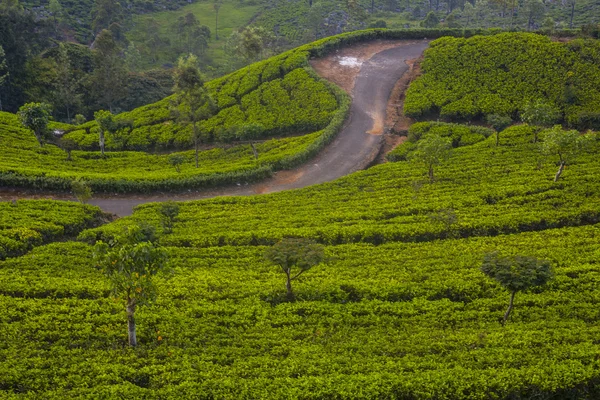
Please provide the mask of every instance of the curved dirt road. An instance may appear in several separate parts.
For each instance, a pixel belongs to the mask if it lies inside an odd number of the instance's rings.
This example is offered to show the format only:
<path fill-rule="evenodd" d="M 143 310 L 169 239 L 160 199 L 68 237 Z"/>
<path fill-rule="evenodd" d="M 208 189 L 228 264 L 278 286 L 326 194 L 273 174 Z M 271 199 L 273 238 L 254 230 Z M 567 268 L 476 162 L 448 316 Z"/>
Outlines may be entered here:
<path fill-rule="evenodd" d="M 352 95 L 353 99 L 349 117 L 344 127 L 331 144 L 326 147 L 315 159 L 291 171 L 280 171 L 267 180 L 254 184 L 220 188 L 180 194 L 172 194 L 162 193 L 148 196 L 140 195 L 116 195 L 95 197 L 90 203 L 98 206 L 105 211 L 122 216 L 130 215 L 134 206 L 145 203 L 172 200 L 182 201 L 223 196 L 250 195 L 275 192 L 308 186 L 333 180 L 367 167 L 379 153 L 382 142 L 387 102 L 394 85 L 408 69 L 407 60 L 418 58 L 428 45 L 428 41 L 419 41 L 401 42 L 397 46 L 380 52 L 363 62 L 355 82 Z M 12 198 L 44 197 L 15 192 L 8 200 Z M 56 194 L 53 198 L 68 198 Z M 1 196 L 1 200 L 8 196 Z"/>

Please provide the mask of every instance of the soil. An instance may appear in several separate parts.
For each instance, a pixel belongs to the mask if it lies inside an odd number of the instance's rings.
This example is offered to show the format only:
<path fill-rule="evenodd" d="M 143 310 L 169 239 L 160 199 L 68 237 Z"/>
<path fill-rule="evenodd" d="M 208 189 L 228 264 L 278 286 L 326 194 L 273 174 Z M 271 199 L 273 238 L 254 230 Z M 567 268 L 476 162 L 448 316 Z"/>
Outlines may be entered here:
<path fill-rule="evenodd" d="M 256 184 L 239 184 L 235 186 L 183 193 L 156 193 L 152 195 L 97 195 L 89 202 L 108 212 L 123 216 L 130 215 L 136 205 L 145 203 L 172 200 L 182 201 L 224 196 L 254 195 L 304 187 L 330 181 L 365 168 L 374 163 L 383 150 L 389 150 L 402 139 L 385 132 L 407 129 L 409 121 L 401 115 L 403 93 L 413 77 L 415 60 L 419 58 L 428 45 L 428 40 L 402 41 L 378 40 L 347 47 L 325 57 L 310 61 L 313 68 L 322 76 L 339 85 L 353 97 L 350 112 L 344 126 L 333 141 L 312 160 L 293 170 L 276 172 L 273 177 Z M 0 200 L 10 200 L 18 198 L 51 198 L 67 200 L 74 200 L 70 194 L 48 194 L 34 191 L 0 190 Z"/>

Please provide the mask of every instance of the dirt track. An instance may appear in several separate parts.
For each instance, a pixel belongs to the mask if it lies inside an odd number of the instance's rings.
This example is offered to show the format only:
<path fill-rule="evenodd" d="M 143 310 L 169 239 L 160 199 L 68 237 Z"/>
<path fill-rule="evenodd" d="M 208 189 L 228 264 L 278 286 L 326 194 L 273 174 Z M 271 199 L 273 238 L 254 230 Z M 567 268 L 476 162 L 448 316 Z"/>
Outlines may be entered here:
<path fill-rule="evenodd" d="M 99 206 L 105 211 L 122 216 L 130 215 L 134 206 L 144 203 L 171 200 L 181 201 L 224 196 L 249 195 L 275 192 L 303 187 L 330 181 L 367 167 L 377 157 L 382 145 L 388 99 L 395 84 L 409 68 L 405 62 L 419 57 L 428 45 L 428 41 L 387 42 L 381 41 L 353 46 L 312 63 L 316 70 L 335 83 L 339 83 L 347 91 L 352 90 L 353 101 L 348 119 L 344 127 L 331 144 L 326 147 L 317 157 L 306 164 L 290 171 L 280 171 L 268 180 L 255 184 L 230 187 L 180 194 L 158 194 L 149 196 L 133 195 L 95 197 L 90 203 Z M 0 193 L 0 200 L 10 200 L 14 198 L 41 198 L 45 195 L 35 195 L 17 192 Z M 56 194 L 53 198 L 71 199 Z M 336 62 L 339 66 L 334 68 Z"/>

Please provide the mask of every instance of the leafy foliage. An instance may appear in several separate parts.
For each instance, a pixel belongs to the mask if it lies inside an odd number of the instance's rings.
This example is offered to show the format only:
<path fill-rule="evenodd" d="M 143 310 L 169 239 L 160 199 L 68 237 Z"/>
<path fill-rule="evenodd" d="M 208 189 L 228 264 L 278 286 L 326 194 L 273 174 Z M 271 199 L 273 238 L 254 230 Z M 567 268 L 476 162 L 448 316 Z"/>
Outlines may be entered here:
<path fill-rule="evenodd" d="M 503 33 L 492 36 L 467 38 L 443 38 L 433 42 L 426 52 L 422 66 L 424 74 L 411 85 L 407 93 L 404 109 L 406 114 L 415 117 L 423 117 L 429 115 L 439 115 L 446 118 L 471 120 L 490 114 L 508 115 L 516 120 L 518 114 L 524 115 L 526 121 L 533 124 L 550 125 L 562 119 L 572 126 L 581 126 L 586 123 L 579 119 L 597 109 L 600 103 L 600 69 L 597 62 L 600 52 L 600 41 L 579 39 L 566 43 L 554 42 L 542 35 L 521 33 Z"/>
<path fill-rule="evenodd" d="M 107 219 L 98 207 L 69 202 L 44 200 L 19 200 L 14 202 L 0 202 L 0 260 L 21 255 L 41 244 L 59 240 L 75 236 L 84 229 L 98 226 Z"/>

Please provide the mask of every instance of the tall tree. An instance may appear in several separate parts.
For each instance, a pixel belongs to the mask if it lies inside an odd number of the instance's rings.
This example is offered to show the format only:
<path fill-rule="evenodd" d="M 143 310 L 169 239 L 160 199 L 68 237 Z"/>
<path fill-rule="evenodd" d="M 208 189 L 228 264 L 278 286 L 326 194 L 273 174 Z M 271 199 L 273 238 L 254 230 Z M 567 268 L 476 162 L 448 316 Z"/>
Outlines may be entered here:
<path fill-rule="evenodd" d="M 197 169 L 199 165 L 199 146 L 203 139 L 203 134 L 197 124 L 201 121 L 207 119 L 213 114 L 215 107 L 213 100 L 204 85 L 205 80 L 199 69 L 197 57 L 191 54 L 186 58 L 180 57 L 177 66 L 174 71 L 174 80 L 175 84 L 174 88 L 175 96 L 173 111 L 178 121 L 183 124 L 192 126 L 192 137 L 194 142 L 195 154 L 195 163 Z"/>
<path fill-rule="evenodd" d="M 51 113 L 51 105 L 44 103 L 28 103 L 20 107 L 18 114 L 20 118 L 22 125 L 26 128 L 32 131 L 41 147 L 43 146 L 46 141 L 51 137 L 47 127 Z"/>
<path fill-rule="evenodd" d="M 222 1 L 220 0 L 219 0 L 213 3 L 213 9 L 214 9 L 216 14 L 215 17 L 215 40 L 217 40 L 219 39 L 218 32 L 218 19 L 219 11 L 222 5 Z"/>
<path fill-rule="evenodd" d="M 168 257 L 165 249 L 145 240 L 145 234 L 139 226 L 129 227 L 123 236 L 115 238 L 110 244 L 100 241 L 94 246 L 94 261 L 96 266 L 100 267 L 110 280 L 113 292 L 116 298 L 124 300 L 127 319 L 128 341 L 130 346 L 137 346 L 135 312 L 137 308 L 154 300 L 156 296 L 156 287 L 153 281 L 154 276 L 166 269 Z"/>
<path fill-rule="evenodd" d="M 96 35 L 104 29 L 108 29 L 112 23 L 120 24 L 123 20 L 123 12 L 121 4 L 116 0 L 96 0 L 91 12 L 92 24 L 92 32 Z"/>
<path fill-rule="evenodd" d="M 508 308 L 504 315 L 502 323 L 504 325 L 508 319 L 513 308 L 515 296 L 517 292 L 527 290 L 533 287 L 545 285 L 552 277 L 552 269 L 549 261 L 526 256 L 519 255 L 510 257 L 501 257 L 496 253 L 486 254 L 480 270 L 489 277 L 497 281 L 510 292 L 510 299 Z"/>
<path fill-rule="evenodd" d="M 49 3 L 49 10 L 52 15 L 55 34 L 59 33 L 58 32 L 58 27 L 60 20 L 62 16 L 63 10 L 59 0 L 50 0 Z"/>
<path fill-rule="evenodd" d="M 4 50 L 2 46 L 0 44 L 0 111 L 3 111 L 2 102 L 3 93 L 2 89 L 9 75 L 8 67 L 7 64 Z"/>
<path fill-rule="evenodd" d="M 60 43 L 56 59 L 57 71 L 56 97 L 58 106 L 62 108 L 65 112 L 69 123 L 71 122 L 71 115 L 78 111 L 78 108 L 81 104 L 82 96 L 78 91 L 78 82 L 72 71 L 71 64 L 67 49 L 64 43 Z"/>
<path fill-rule="evenodd" d="M 111 31 L 107 30 L 103 30 L 97 37 L 95 42 L 94 63 L 95 68 L 92 77 L 92 84 L 93 92 L 100 106 L 108 109 L 113 113 L 115 103 L 126 95 L 126 85 L 127 73 L 124 61 L 121 55 L 121 49 L 114 40 Z"/>
<path fill-rule="evenodd" d="M 101 110 L 94 113 L 94 117 L 98 125 L 99 133 L 99 146 L 101 151 L 101 155 L 104 156 L 105 150 L 105 133 L 113 133 L 116 129 L 117 125 L 113 115 L 110 111 Z"/>
<path fill-rule="evenodd" d="M 545 8 L 544 3 L 540 0 L 526 0 L 524 6 L 525 4 L 525 11 L 528 21 L 528 29 L 530 30 L 534 29 L 536 22 L 543 17 L 545 12 Z"/>

